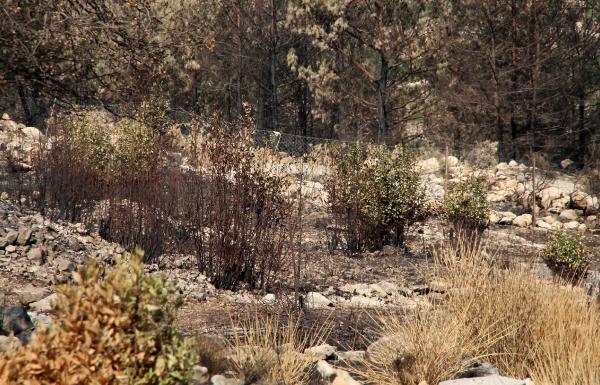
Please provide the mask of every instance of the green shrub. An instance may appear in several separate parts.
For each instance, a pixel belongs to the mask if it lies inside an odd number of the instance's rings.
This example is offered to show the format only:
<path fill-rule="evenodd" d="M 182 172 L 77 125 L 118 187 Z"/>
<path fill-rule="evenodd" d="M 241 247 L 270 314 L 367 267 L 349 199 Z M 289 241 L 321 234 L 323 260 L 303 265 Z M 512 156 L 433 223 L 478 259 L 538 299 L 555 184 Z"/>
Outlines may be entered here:
<path fill-rule="evenodd" d="M 394 150 L 383 147 L 365 147 L 358 144 L 336 149 L 333 158 L 333 172 L 327 183 L 332 210 L 341 217 L 345 229 L 347 250 L 353 253 L 365 249 L 377 249 L 387 244 L 402 245 L 406 231 L 414 223 L 421 218 L 424 211 L 424 193 L 421 187 L 413 156 L 399 147 Z"/>
<path fill-rule="evenodd" d="M 451 186 L 445 197 L 443 208 L 443 213 L 446 218 L 452 225 L 451 238 L 455 239 L 461 237 L 475 242 L 487 227 L 490 208 L 491 207 L 486 197 L 487 189 L 485 184 L 482 180 L 476 179 L 467 179 Z"/>
<path fill-rule="evenodd" d="M 63 120 L 59 129 L 56 146 L 60 146 L 61 150 L 69 152 L 70 156 L 81 167 L 98 175 L 101 179 L 109 180 L 123 176 L 150 171 L 157 163 L 158 151 L 155 132 L 141 121 L 127 118 L 122 119 L 115 123 L 104 117 L 101 113 L 94 111 L 89 111 L 79 115 L 73 115 Z"/>
<path fill-rule="evenodd" d="M 564 278 L 578 280 L 586 275 L 589 263 L 589 254 L 581 241 L 565 231 L 559 231 L 550 233 L 543 253 L 543 257 L 547 265 L 558 275 Z"/>
<path fill-rule="evenodd" d="M 182 304 L 176 294 L 174 286 L 161 277 L 144 274 L 140 255 L 135 255 L 128 261 L 122 260 L 115 269 L 105 272 L 93 261 L 74 275 L 75 284 L 63 285 L 59 290 L 60 296 L 55 308 L 56 320 L 51 327 L 36 331 L 29 345 L 0 356 L 0 382 L 7 385 L 28 384 L 79 385 L 95 384 L 104 385 L 164 385 L 187 384 L 195 358 L 189 342 L 179 337 L 173 325 L 177 309 Z"/>

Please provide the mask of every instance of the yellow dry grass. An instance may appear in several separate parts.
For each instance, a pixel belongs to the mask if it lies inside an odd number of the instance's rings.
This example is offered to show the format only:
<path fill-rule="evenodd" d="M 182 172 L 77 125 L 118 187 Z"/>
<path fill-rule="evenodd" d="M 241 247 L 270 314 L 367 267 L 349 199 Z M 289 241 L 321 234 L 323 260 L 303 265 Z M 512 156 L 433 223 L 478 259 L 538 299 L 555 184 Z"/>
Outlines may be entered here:
<path fill-rule="evenodd" d="M 320 344 L 325 340 L 330 329 L 329 322 L 325 323 L 319 327 L 303 332 L 300 323 L 300 318 L 293 315 L 280 316 L 276 315 L 264 315 L 257 312 L 232 322 L 235 330 L 241 331 L 241 333 L 236 333 L 231 343 L 229 356 L 234 370 L 238 376 L 244 378 L 245 383 L 265 383 L 283 385 L 300 385 L 308 383 L 315 364 L 313 357 L 303 354 L 306 348 Z"/>
<path fill-rule="evenodd" d="M 540 281 L 529 271 L 522 268 L 501 269 L 492 257 L 484 257 L 482 246 L 472 247 L 472 242 L 459 242 L 455 247 L 447 246 L 437 251 L 431 273 L 436 279 L 444 281 L 450 288 L 445 299 L 440 305 L 402 317 L 390 314 L 378 317 L 380 344 L 354 372 L 370 384 L 389 384 L 416 385 L 423 381 L 432 384 L 451 378 L 464 369 L 465 357 L 484 359 L 498 367 L 502 374 L 519 378 L 531 377 L 537 385 L 600 385 L 600 315 L 596 296 L 589 296 L 583 288 L 563 283 Z"/>

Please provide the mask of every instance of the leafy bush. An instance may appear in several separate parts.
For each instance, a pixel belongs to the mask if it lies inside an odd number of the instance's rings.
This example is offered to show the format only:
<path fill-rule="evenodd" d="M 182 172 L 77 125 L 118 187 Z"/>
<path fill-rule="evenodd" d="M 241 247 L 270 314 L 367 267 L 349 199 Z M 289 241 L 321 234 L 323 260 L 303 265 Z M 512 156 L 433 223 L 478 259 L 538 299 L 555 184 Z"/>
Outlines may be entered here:
<path fill-rule="evenodd" d="M 576 280 L 586 275 L 589 262 L 589 255 L 584 245 L 580 240 L 564 231 L 559 231 L 550 233 L 543 253 L 543 257 L 547 265 L 558 275 L 564 278 L 572 279 Z"/>
<path fill-rule="evenodd" d="M 394 151 L 384 147 L 364 147 L 356 144 L 334 150 L 332 175 L 326 183 L 330 197 L 331 209 L 341 218 L 345 228 L 347 248 L 349 252 L 357 252 L 365 248 L 376 249 L 386 244 L 402 245 L 406 230 L 423 215 L 424 194 L 420 186 L 419 175 L 415 167 L 414 158 L 407 152 L 397 147 Z"/>
<path fill-rule="evenodd" d="M 475 243 L 488 225 L 488 219 L 490 208 L 490 204 L 486 197 L 487 190 L 484 182 L 477 179 L 467 179 L 451 186 L 445 198 L 443 210 L 445 216 L 452 225 L 451 238 L 455 239 L 461 237 L 469 239 Z"/>
<path fill-rule="evenodd" d="M 81 385 L 93 384 L 170 385 L 190 383 L 188 377 L 195 358 L 191 351 L 189 342 L 179 337 L 173 325 L 177 309 L 182 303 L 177 297 L 173 285 L 166 282 L 164 278 L 144 274 L 140 256 L 134 256 L 128 261 L 122 260 L 114 270 L 104 271 L 93 261 L 74 275 L 75 285 L 66 285 L 59 288 L 60 298 L 56 305 L 56 321 L 51 327 L 36 331 L 29 345 L 0 357 L 0 382 L 7 385 L 28 384 Z"/>
<path fill-rule="evenodd" d="M 243 284 L 252 287 L 264 287 L 273 283 L 277 273 L 286 266 L 289 249 L 295 242 L 295 210 L 292 199 L 284 194 L 288 186 L 285 177 L 268 173 L 253 149 L 249 131 L 237 125 L 230 126 L 220 122 L 199 120 L 190 123 L 194 147 L 183 154 L 190 159 L 191 166 L 168 162 L 157 154 L 167 152 L 145 126 L 137 121 L 123 120 L 118 127 L 108 131 L 122 133 L 110 139 L 93 131 L 91 122 L 73 126 L 76 139 L 69 138 L 68 130 L 61 129 L 59 138 L 41 157 L 36 170 L 39 205 L 51 214 L 99 227 L 101 236 L 130 248 L 140 244 L 146 251 L 146 262 L 153 261 L 163 253 L 183 253 L 197 255 L 197 267 L 208 275 L 216 287 L 231 289 Z"/>
<path fill-rule="evenodd" d="M 76 114 L 59 120 L 55 146 L 70 152 L 77 164 L 97 173 L 100 179 L 106 180 L 121 176 L 125 174 L 130 175 L 132 171 L 143 173 L 152 169 L 157 163 L 158 150 L 156 144 L 156 138 L 153 130 L 140 121 L 127 118 L 122 119 L 115 123 L 98 111 L 89 111 L 82 114 Z"/>

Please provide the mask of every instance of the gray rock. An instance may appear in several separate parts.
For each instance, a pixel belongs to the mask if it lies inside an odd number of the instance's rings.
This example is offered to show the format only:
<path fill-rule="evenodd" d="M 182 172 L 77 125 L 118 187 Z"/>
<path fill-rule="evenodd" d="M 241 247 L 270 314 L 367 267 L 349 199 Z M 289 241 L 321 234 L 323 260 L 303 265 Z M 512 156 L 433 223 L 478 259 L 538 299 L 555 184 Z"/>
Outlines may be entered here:
<path fill-rule="evenodd" d="M 19 245 L 24 246 L 28 244 L 31 238 L 32 234 L 32 230 L 29 228 L 21 228 L 19 231 L 18 236 L 15 242 Z"/>
<path fill-rule="evenodd" d="M 346 351 L 338 352 L 336 353 L 338 358 L 338 360 L 340 360 L 348 362 L 359 362 L 363 360 L 364 359 L 366 355 L 366 351 L 362 350 L 359 350 L 355 351 Z"/>
<path fill-rule="evenodd" d="M 43 265 L 45 261 L 44 256 L 44 252 L 42 248 L 38 247 L 33 247 L 28 251 L 27 255 L 28 259 L 29 259 L 39 265 Z"/>
<path fill-rule="evenodd" d="M 466 378 L 444 381 L 439 383 L 439 385 L 524 385 L 533 384 L 528 380 L 520 380 L 512 378 L 495 375 L 490 376 L 471 378 Z"/>
<path fill-rule="evenodd" d="M 0 329 L 1 334 L 8 334 L 13 333 L 17 335 L 25 331 L 33 328 L 33 324 L 24 307 L 22 306 L 11 306 L 2 308 L 2 323 Z"/>
<path fill-rule="evenodd" d="M 467 378 L 482 377 L 494 375 L 498 375 L 500 374 L 498 369 L 489 363 L 485 362 L 482 362 L 478 360 L 473 360 L 467 369 L 460 373 L 456 378 Z"/>
<path fill-rule="evenodd" d="M 32 303 L 40 300 L 48 296 L 51 292 L 48 288 L 44 288 L 36 287 L 30 284 L 20 288 L 13 289 L 13 293 L 17 295 L 21 304 L 26 306 Z"/>
<path fill-rule="evenodd" d="M 74 270 L 75 268 L 75 264 L 69 260 L 65 258 L 61 257 L 60 257 L 53 259 L 53 263 L 57 268 L 59 272 L 70 272 Z"/>

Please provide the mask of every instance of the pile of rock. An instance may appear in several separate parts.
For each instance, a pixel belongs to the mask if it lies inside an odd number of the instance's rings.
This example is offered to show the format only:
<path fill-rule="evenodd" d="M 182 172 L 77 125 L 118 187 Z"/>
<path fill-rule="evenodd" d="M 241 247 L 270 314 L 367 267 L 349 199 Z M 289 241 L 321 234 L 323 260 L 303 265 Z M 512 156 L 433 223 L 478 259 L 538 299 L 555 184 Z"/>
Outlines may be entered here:
<path fill-rule="evenodd" d="M 489 220 L 491 224 L 510 225 L 526 228 L 534 225 L 543 229 L 566 229 L 584 231 L 598 227 L 598 214 L 600 207 L 598 197 L 586 192 L 578 179 L 573 176 L 561 173 L 553 178 L 544 178 L 538 174 L 536 183 L 538 187 L 535 198 L 535 205 L 532 199 L 533 184 L 531 168 L 515 161 L 498 163 L 493 169 L 482 169 L 474 170 L 450 156 L 444 162 L 448 167 L 448 184 L 452 184 L 470 175 L 475 175 L 486 178 L 491 186 L 486 197 L 492 204 L 494 209 L 490 214 Z M 440 175 L 445 172 L 445 166 L 435 158 L 419 161 L 418 166 L 422 173 L 422 182 L 426 189 L 427 200 L 440 203 L 444 196 L 444 178 Z M 537 222 L 533 224 L 533 216 L 529 213 L 535 210 L 537 214 Z"/>

